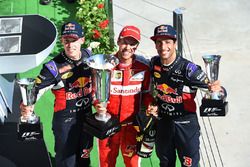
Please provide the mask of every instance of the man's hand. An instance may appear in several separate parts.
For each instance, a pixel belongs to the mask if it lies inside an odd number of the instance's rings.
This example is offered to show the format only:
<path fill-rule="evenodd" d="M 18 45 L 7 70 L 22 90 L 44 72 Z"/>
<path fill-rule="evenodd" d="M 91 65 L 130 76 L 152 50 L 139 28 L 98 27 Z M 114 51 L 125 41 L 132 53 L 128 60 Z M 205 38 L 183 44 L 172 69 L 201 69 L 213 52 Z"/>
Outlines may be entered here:
<path fill-rule="evenodd" d="M 146 111 L 147 114 L 150 114 L 154 116 L 154 117 L 158 117 L 158 106 L 153 105 L 149 105 Z"/>
<path fill-rule="evenodd" d="M 99 103 L 94 106 L 98 114 L 105 114 L 107 111 L 106 107 L 102 104 L 104 103 Z"/>
<path fill-rule="evenodd" d="M 209 83 L 208 86 L 210 91 L 215 92 L 219 92 L 223 91 L 222 86 L 221 88 L 220 81 L 218 80 L 214 81 L 213 83 Z"/>
<path fill-rule="evenodd" d="M 214 99 L 222 99 L 226 97 L 227 95 L 227 93 L 225 89 L 220 85 L 220 81 L 218 80 L 214 81 L 213 83 L 209 83 L 208 86 L 208 87 L 211 92 L 211 98 Z"/>
<path fill-rule="evenodd" d="M 33 112 L 34 110 L 34 105 L 30 106 L 27 106 L 22 103 L 20 105 L 21 115 L 25 121 L 26 120 L 27 120 Z"/>

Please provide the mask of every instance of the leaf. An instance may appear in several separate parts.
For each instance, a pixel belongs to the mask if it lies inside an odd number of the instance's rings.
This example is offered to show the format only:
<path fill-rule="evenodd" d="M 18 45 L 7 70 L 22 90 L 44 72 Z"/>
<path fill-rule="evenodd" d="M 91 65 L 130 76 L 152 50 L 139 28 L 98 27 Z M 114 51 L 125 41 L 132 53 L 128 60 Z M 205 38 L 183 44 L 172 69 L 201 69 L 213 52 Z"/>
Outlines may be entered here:
<path fill-rule="evenodd" d="M 83 25 L 85 33 L 85 42 L 84 47 L 88 47 L 88 46 L 91 42 L 96 41 L 100 42 L 100 44 L 98 48 L 93 49 L 93 54 L 99 53 L 106 54 L 112 53 L 114 52 L 116 48 L 114 48 L 116 47 L 111 45 L 111 41 L 109 33 L 109 29 L 111 24 L 107 24 L 107 26 L 100 26 L 101 22 L 108 19 L 108 17 L 106 13 L 104 8 L 100 8 L 101 4 L 105 4 L 104 5 L 106 9 L 106 4 L 104 3 L 108 2 L 104 0 L 80 0 L 80 5 L 77 10 L 78 10 L 76 16 L 78 22 L 82 25 Z M 101 34 L 99 38 L 95 39 L 93 37 L 94 33 L 93 32 L 94 29 L 98 30 Z M 112 42 L 113 45 L 115 43 L 113 42 Z M 99 9 L 98 7 L 99 4 Z"/>

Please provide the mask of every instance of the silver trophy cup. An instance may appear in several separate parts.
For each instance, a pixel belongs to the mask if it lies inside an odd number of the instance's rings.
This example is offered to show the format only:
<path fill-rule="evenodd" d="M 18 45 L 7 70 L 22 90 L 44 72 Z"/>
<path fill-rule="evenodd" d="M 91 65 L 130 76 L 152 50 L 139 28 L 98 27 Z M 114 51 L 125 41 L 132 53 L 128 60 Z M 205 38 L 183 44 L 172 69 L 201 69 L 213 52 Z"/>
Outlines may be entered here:
<path fill-rule="evenodd" d="M 20 88 L 23 104 L 27 106 L 31 106 L 35 104 L 36 100 L 35 91 L 35 79 L 29 78 L 22 78 L 24 79 L 19 79 L 16 81 L 18 84 Z M 38 118 L 35 114 L 33 110 L 32 113 L 31 111 L 27 117 L 25 117 L 21 116 L 20 121 L 22 122 L 29 123 L 33 124 L 38 122 L 39 119 Z"/>
<path fill-rule="evenodd" d="M 112 70 L 119 62 L 118 58 L 115 57 L 111 55 L 98 54 L 90 57 L 85 60 L 88 66 L 91 67 L 92 73 L 92 88 L 95 94 L 95 96 L 96 100 L 106 108 L 110 93 L 110 86 Z M 101 139 L 105 138 L 116 132 L 120 129 L 119 120 L 118 120 L 110 115 L 110 114 L 106 112 L 107 113 L 95 113 L 93 117 L 87 118 L 86 121 L 88 128 L 88 132 L 93 135 Z"/>
<path fill-rule="evenodd" d="M 87 65 L 92 68 L 92 87 L 95 93 L 95 96 L 98 101 L 106 108 L 110 93 L 111 72 L 111 71 L 119 62 L 119 61 L 116 57 L 109 55 L 97 54 L 87 59 Z M 100 114 L 96 113 L 95 117 L 97 120 L 107 122 L 111 117 L 112 116 L 108 113 Z"/>
<path fill-rule="evenodd" d="M 26 117 L 22 116 L 20 117 L 20 121 L 18 125 L 18 139 L 22 141 L 27 140 L 34 140 L 41 139 L 42 137 L 42 130 L 39 117 L 35 115 L 34 111 L 31 111 Z M 29 78 L 24 78 L 22 79 L 17 79 L 16 82 L 19 85 L 22 98 L 23 104 L 27 106 L 31 106 L 35 104 L 36 100 L 35 89 L 35 79 Z"/>
<path fill-rule="evenodd" d="M 206 55 L 202 57 L 205 64 L 205 67 L 206 71 L 209 81 L 209 82 L 213 83 L 214 81 L 218 80 L 219 70 L 219 64 L 221 56 L 219 55 Z M 218 100 L 222 99 L 222 94 L 219 93 L 221 92 L 207 92 L 205 96 L 206 98 L 211 99 Z"/>
<path fill-rule="evenodd" d="M 212 92 L 208 91 L 205 95 L 202 100 L 202 104 L 200 108 L 201 113 L 201 116 L 225 116 L 228 110 L 227 108 L 228 104 L 225 100 L 226 97 L 220 92 Z M 217 80 L 218 80 L 219 68 L 219 64 L 221 56 L 219 55 L 206 55 L 202 57 L 204 61 L 205 65 L 206 72 L 210 83 L 212 83 Z"/>

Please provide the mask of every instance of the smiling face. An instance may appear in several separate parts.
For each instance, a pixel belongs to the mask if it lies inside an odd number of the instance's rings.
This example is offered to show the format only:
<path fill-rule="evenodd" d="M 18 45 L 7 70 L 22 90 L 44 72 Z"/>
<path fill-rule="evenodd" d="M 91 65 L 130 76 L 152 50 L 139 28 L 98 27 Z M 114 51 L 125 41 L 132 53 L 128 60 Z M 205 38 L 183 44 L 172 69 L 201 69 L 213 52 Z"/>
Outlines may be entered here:
<path fill-rule="evenodd" d="M 76 39 L 77 38 L 66 37 L 68 38 L 62 38 L 62 43 L 64 47 L 65 52 L 67 56 L 68 57 L 73 60 L 78 60 L 80 58 L 81 54 L 81 46 L 84 42 L 84 38 L 80 38 Z"/>
<path fill-rule="evenodd" d="M 122 38 L 118 40 L 118 44 L 119 48 L 118 53 L 118 58 L 119 58 L 121 63 L 125 63 L 128 64 L 128 63 L 132 63 L 133 56 L 139 44 L 139 42 L 137 40 L 132 37 L 124 37 L 126 38 Z"/>
<path fill-rule="evenodd" d="M 176 42 L 175 40 L 163 37 L 160 37 L 155 40 L 155 46 L 158 53 L 160 57 L 163 64 L 168 64 L 174 61 L 176 57 Z"/>

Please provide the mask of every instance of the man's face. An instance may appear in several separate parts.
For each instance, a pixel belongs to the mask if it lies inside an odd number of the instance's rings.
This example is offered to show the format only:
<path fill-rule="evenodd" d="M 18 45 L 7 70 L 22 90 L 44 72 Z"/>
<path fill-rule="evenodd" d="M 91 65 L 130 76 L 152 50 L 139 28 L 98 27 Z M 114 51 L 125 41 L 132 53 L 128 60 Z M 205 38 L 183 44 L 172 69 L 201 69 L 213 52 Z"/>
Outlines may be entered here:
<path fill-rule="evenodd" d="M 84 42 L 84 38 L 81 38 L 77 39 L 68 37 L 66 38 L 62 38 L 62 43 L 64 47 L 65 52 L 68 57 L 74 59 L 74 58 L 78 58 L 79 57 L 80 49 L 81 51 L 81 46 Z"/>
<path fill-rule="evenodd" d="M 164 37 L 160 37 L 155 40 L 155 46 L 158 53 L 161 58 L 162 59 L 166 60 L 170 58 L 175 54 L 176 44 L 176 43 L 173 39 L 169 39 Z"/>
<path fill-rule="evenodd" d="M 119 48 L 118 53 L 120 59 L 125 60 L 131 59 L 137 48 L 139 44 L 139 42 L 133 38 L 131 37 L 124 37 L 126 38 L 119 39 L 118 44 Z"/>

